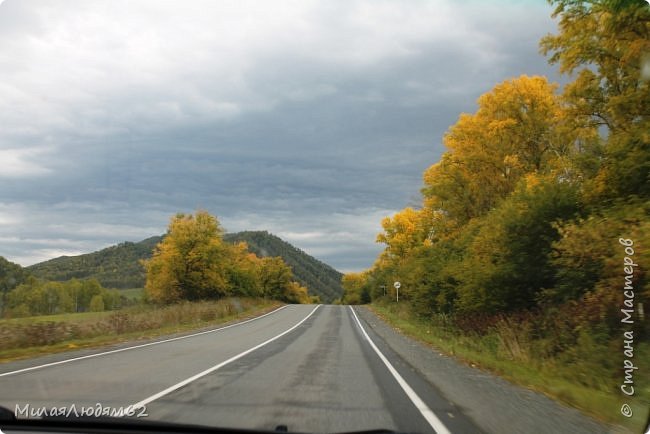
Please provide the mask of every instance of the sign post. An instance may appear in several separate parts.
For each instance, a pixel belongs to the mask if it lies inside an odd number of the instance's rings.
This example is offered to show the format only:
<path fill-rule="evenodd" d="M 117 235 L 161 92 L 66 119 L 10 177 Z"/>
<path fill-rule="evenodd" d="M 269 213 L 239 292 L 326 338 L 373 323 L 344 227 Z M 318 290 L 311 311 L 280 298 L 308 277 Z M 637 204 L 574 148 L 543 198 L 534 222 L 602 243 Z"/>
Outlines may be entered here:
<path fill-rule="evenodd" d="M 396 290 L 396 302 L 399 302 L 399 288 L 401 287 L 401 283 L 399 281 L 395 281 L 397 282 L 394 282 L 394 286 Z"/>

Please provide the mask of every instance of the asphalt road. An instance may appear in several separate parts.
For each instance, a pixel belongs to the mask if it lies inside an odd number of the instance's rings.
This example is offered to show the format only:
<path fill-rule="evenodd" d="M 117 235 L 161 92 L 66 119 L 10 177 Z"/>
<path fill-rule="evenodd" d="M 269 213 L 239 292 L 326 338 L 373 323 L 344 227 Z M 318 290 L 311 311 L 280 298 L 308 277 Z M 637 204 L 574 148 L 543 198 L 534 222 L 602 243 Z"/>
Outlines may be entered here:
<path fill-rule="evenodd" d="M 290 431 L 337 432 L 385 428 L 401 432 L 422 433 L 479 433 L 480 429 L 387 346 L 350 307 L 336 306 L 291 305 L 254 320 L 209 332 L 146 345 L 132 344 L 113 349 L 78 352 L 0 365 L 0 405 L 13 409 L 30 410 L 53 406 L 82 408 L 99 404 L 105 409 L 141 405 L 150 419 L 228 427 L 273 429 L 279 425 L 286 425 Z"/>

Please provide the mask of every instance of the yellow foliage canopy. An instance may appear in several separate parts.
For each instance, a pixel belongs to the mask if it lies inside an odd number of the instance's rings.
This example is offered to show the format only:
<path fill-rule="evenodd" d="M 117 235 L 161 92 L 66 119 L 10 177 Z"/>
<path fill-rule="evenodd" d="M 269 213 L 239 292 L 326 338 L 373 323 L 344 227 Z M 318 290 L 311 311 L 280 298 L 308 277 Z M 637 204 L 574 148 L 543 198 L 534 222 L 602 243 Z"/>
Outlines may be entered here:
<path fill-rule="evenodd" d="M 575 143 L 587 132 L 568 128 L 564 110 L 556 93 L 557 85 L 548 82 L 544 76 L 523 76 L 496 85 L 492 91 L 481 96 L 478 101 L 479 108 L 475 114 L 461 114 L 457 123 L 450 128 L 444 138 L 444 143 L 448 149 L 439 162 L 426 170 L 423 177 L 425 186 L 423 190 L 426 207 L 434 211 L 443 211 L 451 221 L 461 224 L 492 209 L 505 197 L 513 191 L 519 179 L 527 173 L 546 172 L 557 169 L 557 162 L 573 151 Z"/>
<path fill-rule="evenodd" d="M 224 295 L 228 289 L 223 263 L 226 258 L 226 247 L 222 240 L 223 231 L 217 219 L 204 211 L 198 211 L 195 216 L 178 214 L 171 219 L 166 236 L 157 246 L 151 259 L 144 262 L 147 273 L 145 288 L 147 294 L 150 299 L 157 302 L 170 303 L 182 299 L 195 300 L 209 298 L 217 298 Z"/>

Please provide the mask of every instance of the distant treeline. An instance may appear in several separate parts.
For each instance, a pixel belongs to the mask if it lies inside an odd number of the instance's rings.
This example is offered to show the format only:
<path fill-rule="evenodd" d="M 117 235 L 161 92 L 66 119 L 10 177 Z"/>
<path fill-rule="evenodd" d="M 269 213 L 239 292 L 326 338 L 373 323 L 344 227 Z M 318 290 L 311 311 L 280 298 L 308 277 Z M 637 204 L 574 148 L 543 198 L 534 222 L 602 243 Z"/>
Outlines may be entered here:
<path fill-rule="evenodd" d="M 133 303 L 118 291 L 105 288 L 95 279 L 78 279 L 74 278 L 64 281 L 53 281 L 35 277 L 29 270 L 7 260 L 0 256 L 0 318 L 94 311 L 113 310 Z"/>
<path fill-rule="evenodd" d="M 1 317 L 19 317 L 67 313 L 86 312 L 91 311 L 95 312 L 118 309 L 130 303 L 128 299 L 122 296 L 118 290 L 109 290 L 101 286 L 95 279 L 85 280 L 72 279 L 66 282 L 44 281 L 30 276 L 21 284 L 3 294 L 2 313 Z"/>

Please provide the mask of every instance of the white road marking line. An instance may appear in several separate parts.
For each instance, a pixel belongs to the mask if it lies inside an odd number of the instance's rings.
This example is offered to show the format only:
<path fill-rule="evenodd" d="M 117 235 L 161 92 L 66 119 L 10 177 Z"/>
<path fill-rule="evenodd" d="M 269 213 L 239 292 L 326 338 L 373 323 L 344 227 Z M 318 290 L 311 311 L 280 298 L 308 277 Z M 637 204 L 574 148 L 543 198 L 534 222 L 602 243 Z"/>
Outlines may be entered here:
<path fill-rule="evenodd" d="M 128 347 L 104 352 L 67 359 L 59 361 L 2 373 L 0 373 L 0 377 L 12 375 L 44 368 L 81 360 L 117 353 L 124 351 L 146 347 L 174 341 L 219 331 L 254 321 L 277 312 L 287 307 L 287 304 L 263 315 L 247 320 L 226 326 L 218 328 L 182 336 Z"/>
<path fill-rule="evenodd" d="M 451 434 L 450 432 L 435 414 L 408 384 L 373 342 L 363 327 L 352 306 L 349 306 L 352 313 L 360 329 L 370 345 L 380 358 L 414 405 L 420 412 L 437 434 Z"/>
<path fill-rule="evenodd" d="M 255 346 L 232 357 L 218 364 L 199 373 L 165 389 L 128 407 L 136 410 L 143 407 L 152 402 L 198 379 L 213 372 L 246 355 L 276 340 L 292 331 L 298 327 L 314 314 L 313 313 L 322 305 L 317 305 L 308 315 L 292 327 L 281 333 Z"/>

